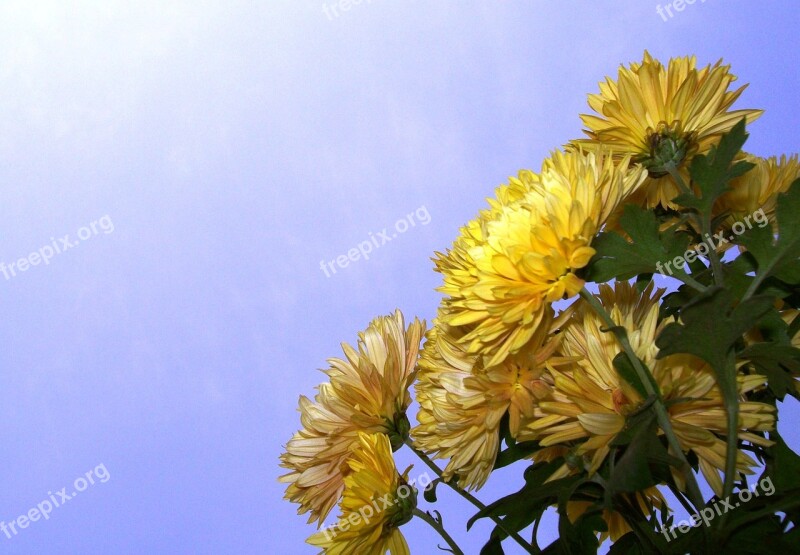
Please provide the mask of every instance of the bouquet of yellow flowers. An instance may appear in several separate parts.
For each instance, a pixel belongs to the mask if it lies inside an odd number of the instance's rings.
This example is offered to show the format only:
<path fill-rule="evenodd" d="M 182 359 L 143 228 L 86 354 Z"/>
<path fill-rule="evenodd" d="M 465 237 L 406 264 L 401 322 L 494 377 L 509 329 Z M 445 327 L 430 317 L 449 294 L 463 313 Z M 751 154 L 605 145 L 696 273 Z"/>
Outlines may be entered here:
<path fill-rule="evenodd" d="M 778 403 L 788 395 L 800 398 L 800 166 L 797 155 L 765 159 L 743 152 L 747 127 L 762 111 L 730 109 L 746 87 L 731 89 L 736 78 L 722 62 L 699 68 L 694 57 L 675 58 L 665 65 L 645 53 L 643 61 L 620 67 L 617 78 L 606 78 L 588 101 L 594 114 L 582 115 L 585 136 L 552 153 L 537 172 L 524 170 L 497 189 L 476 218 L 464 225 L 451 247 L 433 258 L 444 296 L 431 327 L 416 319 L 407 326 L 400 312 L 376 318 L 359 337 L 357 348 L 343 344 L 344 358 L 332 360 L 314 399 L 300 397 L 301 428 L 289 441 L 281 458 L 287 497 L 320 526 L 338 503 L 341 515 L 335 525 L 318 530 L 307 541 L 327 554 L 407 554 L 410 550 L 399 528 L 416 516 L 438 530 L 451 553 L 464 553 L 446 530 L 440 513 L 417 507 L 421 488 L 427 503 L 435 503 L 437 485 L 448 485 L 477 508 L 468 525 L 486 517 L 496 524 L 480 554 L 501 554 L 506 540 L 533 554 L 594 553 L 608 539 L 612 554 L 708 553 L 724 546 L 730 553 L 796 553 L 800 540 L 800 459 L 777 433 Z M 473 495 L 497 469 L 519 462 L 524 471 L 519 491 L 486 505 Z M 407 445 L 437 477 L 419 485 L 396 469 L 392 453 Z M 549 508 L 557 509 L 559 538 L 549 546 L 539 547 L 535 531 Z M 414 425 L 408 417 L 412 384 L 419 407 Z M 678 523 L 668 504 L 677 502 L 691 517 Z M 520 534 L 532 525 L 532 540 Z"/>

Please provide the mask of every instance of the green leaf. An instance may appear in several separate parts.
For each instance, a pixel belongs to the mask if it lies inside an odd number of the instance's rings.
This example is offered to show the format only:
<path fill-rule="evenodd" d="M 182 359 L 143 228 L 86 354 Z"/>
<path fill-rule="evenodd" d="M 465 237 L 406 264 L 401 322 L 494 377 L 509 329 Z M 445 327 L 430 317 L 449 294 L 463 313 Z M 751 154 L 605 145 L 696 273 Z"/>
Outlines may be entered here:
<path fill-rule="evenodd" d="M 773 235 L 772 227 L 768 225 L 764 227 L 754 227 L 738 237 L 738 242 L 745 246 L 749 255 L 755 259 L 758 267 L 756 277 L 759 283 L 768 277 L 773 276 L 784 282 L 791 284 L 800 284 L 800 219 L 796 216 L 800 211 L 800 179 L 794 181 L 788 192 L 778 196 L 776 213 L 779 233 L 777 239 Z"/>
<path fill-rule="evenodd" d="M 625 280 L 641 274 L 664 273 L 666 264 L 679 257 L 683 258 L 689 243 L 688 236 L 670 229 L 661 233 L 655 213 L 630 204 L 625 206 L 620 222 L 621 226 L 633 242 L 628 242 L 623 236 L 614 232 L 602 232 L 591 246 L 597 251 L 587 267 L 586 276 L 590 281 L 606 282 L 612 279 Z M 673 274 L 686 275 L 682 265 L 673 271 Z"/>
<path fill-rule="evenodd" d="M 754 279 L 752 275 L 756 269 L 755 261 L 749 256 L 745 255 L 740 255 L 732 261 L 722 264 L 723 276 L 726 287 L 733 294 L 735 298 L 742 298 Z"/>
<path fill-rule="evenodd" d="M 496 459 L 493 467 L 493 471 L 502 468 L 527 457 L 541 448 L 538 441 L 524 441 L 526 442 L 516 443 L 499 453 Z"/>
<path fill-rule="evenodd" d="M 634 532 L 629 532 L 613 543 L 608 553 L 610 555 L 649 555 L 643 549 L 638 540 Z"/>
<path fill-rule="evenodd" d="M 751 163 L 743 161 L 734 163 L 734 159 L 740 152 L 748 137 L 745 128 L 745 120 L 743 119 L 734 126 L 707 155 L 697 155 L 692 160 L 690 168 L 692 182 L 698 191 L 700 195 L 683 194 L 674 199 L 677 204 L 694 209 L 701 214 L 710 215 L 715 202 L 721 195 L 727 191 L 730 180 L 745 173 L 755 166 Z"/>
<path fill-rule="evenodd" d="M 492 536 L 489 540 L 483 547 L 480 552 L 480 555 L 505 555 L 504 551 L 501 544 L 501 540 L 497 537 Z"/>
<path fill-rule="evenodd" d="M 794 489 L 800 489 L 800 457 L 786 444 L 781 435 L 776 432 L 771 432 L 769 438 L 775 442 L 771 447 L 766 449 L 767 457 L 766 467 L 763 477 L 768 478 L 772 481 L 776 491 L 782 492 Z"/>
<path fill-rule="evenodd" d="M 679 467 L 682 461 L 670 455 L 658 436 L 657 419 L 651 403 L 647 409 L 633 414 L 626 421 L 625 427 L 609 444 L 614 447 L 625 447 L 623 454 L 613 464 L 607 483 L 606 495 L 608 499 L 618 493 L 628 493 L 643 490 L 658 483 L 660 479 L 654 477 L 651 466 L 660 465 L 664 466 L 671 465 Z M 668 472 L 659 472 L 659 474 L 668 474 Z"/>
<path fill-rule="evenodd" d="M 573 524 L 565 513 L 560 510 L 559 527 L 560 540 L 564 546 L 564 553 L 570 554 L 581 555 L 596 553 L 599 547 L 599 543 L 596 532 L 606 532 L 608 527 L 599 508 L 594 509 L 590 508 L 576 520 Z"/>
<path fill-rule="evenodd" d="M 796 553 L 797 546 L 792 544 L 784 538 L 784 533 L 779 520 L 776 516 L 769 516 L 755 521 L 739 528 L 730 536 L 725 546 L 725 551 L 733 555 L 773 555 L 777 553 Z"/>
<path fill-rule="evenodd" d="M 579 475 L 545 483 L 550 476 L 563 464 L 563 460 L 558 459 L 547 463 L 538 463 L 531 466 L 525 471 L 526 484 L 518 491 L 502 498 L 490 504 L 470 518 L 467 524 L 467 531 L 471 528 L 477 520 L 491 516 L 515 519 L 517 515 L 525 516 L 534 514 L 556 503 L 561 488 L 583 479 Z M 526 525 L 533 521 L 529 520 Z"/>
<path fill-rule="evenodd" d="M 769 388 L 778 400 L 783 400 L 787 393 L 799 398 L 793 373 L 800 373 L 800 350 L 789 345 L 775 342 L 763 342 L 749 345 L 738 356 L 743 359 L 750 361 L 759 373 L 767 377 Z"/>
<path fill-rule="evenodd" d="M 772 307 L 773 299 L 767 296 L 754 297 L 735 306 L 733 298 L 729 291 L 719 287 L 711 287 L 685 305 L 681 313 L 682 323 L 671 323 L 661 333 L 655 342 L 659 348 L 658 358 L 678 353 L 687 353 L 695 355 L 709 363 L 715 371 L 720 372 L 726 366 L 731 350 L 735 343 L 744 333 L 752 328 Z"/>

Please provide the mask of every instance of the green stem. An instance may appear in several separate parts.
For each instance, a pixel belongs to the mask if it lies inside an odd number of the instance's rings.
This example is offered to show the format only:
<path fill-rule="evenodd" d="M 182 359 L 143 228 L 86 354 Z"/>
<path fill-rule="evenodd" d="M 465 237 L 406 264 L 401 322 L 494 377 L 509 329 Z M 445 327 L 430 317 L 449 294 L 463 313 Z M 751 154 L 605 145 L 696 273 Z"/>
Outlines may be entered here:
<path fill-rule="evenodd" d="M 712 234 L 710 218 L 704 216 L 702 220 L 703 230 L 703 240 L 707 238 L 712 243 L 709 245 L 709 254 L 708 254 L 712 269 L 715 284 L 720 286 L 723 285 L 723 278 L 721 262 L 719 255 L 711 240 Z"/>
<path fill-rule="evenodd" d="M 776 257 L 763 269 L 759 268 L 759 270 L 742 298 L 742 302 L 749 300 L 756 292 L 763 280 L 770 275 L 774 266 L 780 258 Z"/>
<path fill-rule="evenodd" d="M 433 529 L 437 531 L 442 538 L 446 541 L 451 551 L 455 555 L 464 555 L 464 552 L 460 548 L 455 541 L 446 531 L 442 523 L 429 514 L 417 508 L 413 508 L 413 515 L 428 523 Z"/>
<path fill-rule="evenodd" d="M 676 183 L 683 194 L 694 195 L 690 189 L 683 179 L 683 178 L 678 171 L 676 166 L 674 162 L 669 162 L 664 165 L 664 167 Z"/>
<path fill-rule="evenodd" d="M 723 499 L 727 499 L 732 495 L 736 473 L 736 461 L 738 449 L 738 437 L 739 397 L 734 357 L 728 356 L 724 369 L 728 378 L 724 383 L 720 383 L 720 388 L 724 388 L 723 395 L 725 402 L 727 425 L 727 437 L 726 450 L 725 473 L 723 488 Z M 726 519 L 726 514 L 722 514 L 722 524 Z"/>
<path fill-rule="evenodd" d="M 632 365 L 647 394 L 655 399 L 654 408 L 659 426 L 662 430 L 674 455 L 681 461 L 681 470 L 686 481 L 689 496 L 698 511 L 705 505 L 703 497 L 691 468 L 684 454 L 679 441 L 673 430 L 666 407 L 657 384 L 650 372 L 641 362 L 635 353 L 628 339 L 626 331 L 613 320 L 597 298 L 584 287 L 580 290 L 580 295 L 602 319 L 609 330 L 613 332 Z"/>
<path fill-rule="evenodd" d="M 413 443 L 410 438 L 406 438 L 405 443 L 442 481 L 445 484 L 480 510 L 486 509 L 486 505 L 478 499 L 452 482 L 444 479 L 441 470 L 426 454 L 414 447 Z M 506 528 L 502 519 L 494 515 L 489 516 L 501 530 L 514 540 L 529 553 L 534 554 L 538 552 L 516 532 Z"/>
<path fill-rule="evenodd" d="M 679 273 L 672 276 L 677 279 L 699 292 L 704 292 L 707 288 L 692 277 L 688 274 L 684 273 Z"/>

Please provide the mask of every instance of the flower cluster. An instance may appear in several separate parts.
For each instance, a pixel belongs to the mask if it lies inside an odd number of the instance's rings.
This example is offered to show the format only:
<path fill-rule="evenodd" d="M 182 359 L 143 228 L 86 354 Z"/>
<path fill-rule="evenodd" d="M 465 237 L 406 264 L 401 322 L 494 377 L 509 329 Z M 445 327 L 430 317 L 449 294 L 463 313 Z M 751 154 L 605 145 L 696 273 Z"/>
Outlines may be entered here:
<path fill-rule="evenodd" d="M 391 453 L 402 445 L 408 434 L 409 426 L 406 411 L 411 401 L 409 388 L 415 377 L 418 352 L 425 325 L 417 319 L 406 328 L 400 310 L 393 315 L 376 318 L 360 336 L 357 350 L 346 344 L 342 345 L 345 359 L 329 359 L 331 367 L 326 371 L 329 381 L 320 385 L 314 401 L 301 396 L 299 406 L 303 428 L 293 436 L 281 458 L 281 466 L 290 470 L 280 481 L 288 483 L 286 498 L 300 505 L 299 513 L 310 512 L 309 522 L 322 523 L 335 505 L 344 498 L 343 511 L 351 510 L 352 500 L 364 495 L 362 483 L 372 475 L 391 478 L 393 484 L 397 475 Z M 398 524 L 389 513 L 382 513 L 378 521 L 393 529 Z M 385 449 L 382 440 L 362 437 L 366 433 L 384 437 L 391 449 Z M 404 545 L 394 534 L 390 534 L 392 546 Z M 341 551 L 329 550 L 333 554 Z"/>
<path fill-rule="evenodd" d="M 736 79 L 722 62 L 699 68 L 694 57 L 675 58 L 664 65 L 646 52 L 642 61 L 620 69 L 616 79 L 607 78 L 588 100 L 594 114 L 581 116 L 587 136 L 551 153 L 538 171 L 523 170 L 496 189 L 484 210 L 462 227 L 451 248 L 434 256 L 435 270 L 442 275 L 442 300 L 430 330 L 417 320 L 405 329 L 402 314 L 376 319 L 360 337 L 358 351 L 344 344 L 345 360 L 334 359 L 314 400 L 300 398 L 302 429 L 289 441 L 281 461 L 291 472 L 280 479 L 289 484 L 285 495 L 320 524 L 338 501 L 345 517 L 380 495 L 394 495 L 405 480 L 396 470 L 390 452 L 406 442 L 434 468 L 431 458 L 446 461 L 440 479 L 463 493 L 483 487 L 503 454 L 505 464 L 528 457 L 547 472 L 539 487 L 562 480 L 576 488 L 589 481 L 612 492 L 604 497 L 590 487 L 575 497 L 542 497 L 572 523 L 598 514 L 606 524 L 591 530 L 615 540 L 635 529 L 629 521 L 638 515 L 647 522 L 670 511 L 659 487 L 666 486 L 697 505 L 696 471 L 719 498 L 730 493 L 734 478 L 755 473 L 762 450 L 772 447 L 776 420 L 775 398 L 765 394 L 781 366 L 765 353 L 766 342 L 781 336 L 785 356 L 796 356 L 800 334 L 796 305 L 769 304 L 737 332 L 740 337 L 726 340 L 733 358 L 724 372 L 704 350 L 670 346 L 698 317 L 680 295 L 669 301 L 651 278 L 659 264 L 642 265 L 643 253 L 682 251 L 705 232 L 730 229 L 740 220 L 761 209 L 777 235 L 783 225 L 777 200 L 800 176 L 798 156 L 763 159 L 735 148 L 727 181 L 705 210 L 707 185 L 694 180 L 700 171 L 709 173 L 726 137 L 761 116 L 761 110 L 731 108 L 746 87 L 730 89 Z M 405 553 L 409 550 L 397 528 L 412 516 L 405 505 L 333 539 L 317 533 L 308 541 L 329 553 Z M 623 225 L 630 210 L 641 211 L 640 226 L 653 221 L 646 250 L 632 253 L 634 272 L 619 271 L 613 283 L 599 283 L 595 294 L 585 288 L 603 236 L 613 235 L 624 245 L 634 244 L 633 233 Z M 764 277 L 758 275 L 766 235 L 754 240 L 735 291 L 743 298 L 725 310 L 745 310 Z M 719 254 L 712 248 L 707 265 L 683 279 L 705 302 L 718 304 L 724 278 L 719 272 Z M 406 416 L 412 382 L 420 408 L 413 429 Z M 628 465 L 642 475 L 632 482 L 613 474 L 616 465 Z M 798 363 L 780 385 L 798 391 Z M 774 315 L 764 334 L 754 325 L 771 307 Z M 673 242 L 658 243 L 667 232 L 675 234 Z M 650 473 L 657 462 L 670 470 Z M 515 535 L 500 523 L 502 537 Z M 648 459 L 635 466 L 632 455 Z"/>

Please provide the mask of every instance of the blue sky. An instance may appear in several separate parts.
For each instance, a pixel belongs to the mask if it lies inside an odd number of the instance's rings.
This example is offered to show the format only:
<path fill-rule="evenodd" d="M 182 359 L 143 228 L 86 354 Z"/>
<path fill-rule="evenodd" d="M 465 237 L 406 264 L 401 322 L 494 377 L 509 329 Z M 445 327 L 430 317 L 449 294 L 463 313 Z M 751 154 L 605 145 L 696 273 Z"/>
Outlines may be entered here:
<path fill-rule="evenodd" d="M 371 0 L 331 14 L 332 1 L 207 2 L 7 1 L 0 4 L 0 261 L 7 265 L 66 240 L 73 245 L 6 279 L 0 273 L 0 410 L 2 459 L 0 521 L 10 522 L 83 475 L 106 476 L 10 539 L 0 534 L 0 553 L 314 553 L 303 541 L 313 531 L 282 497 L 276 458 L 298 424 L 297 396 L 311 393 L 322 376 L 317 370 L 375 316 L 400 308 L 409 316 L 433 317 L 438 299 L 430 255 L 450 244 L 460 225 L 475 214 L 494 187 L 522 168 L 537 168 L 550 150 L 579 135 L 587 94 L 620 64 L 640 59 L 645 48 L 659 58 L 695 53 L 702 64 L 724 58 L 743 82 L 751 83 L 738 106 L 767 109 L 753 128 L 748 150 L 760 155 L 799 151 L 797 3 L 699 0 L 664 22 L 652 2 L 438 2 Z M 332 260 L 409 214 L 429 215 L 372 253 L 327 277 L 319 262 Z M 471 508 L 445 493 L 440 504 L 448 525 L 469 552 L 476 552 L 488 528 L 462 532 Z M 415 553 L 429 553 L 436 538 L 422 523 L 413 522 L 404 528 Z M 517 471 L 504 473 L 480 495 L 489 500 L 518 483 Z M 796 403 L 784 418 L 797 422 Z"/>

